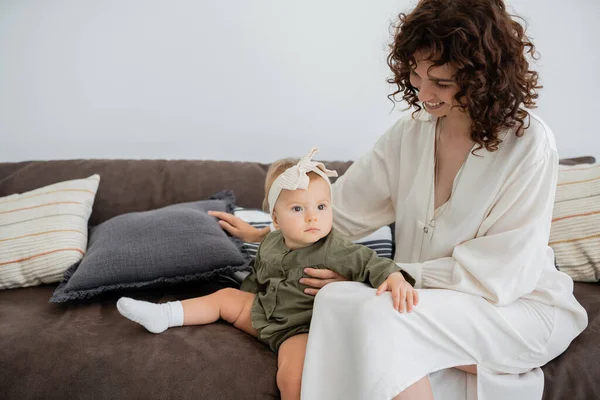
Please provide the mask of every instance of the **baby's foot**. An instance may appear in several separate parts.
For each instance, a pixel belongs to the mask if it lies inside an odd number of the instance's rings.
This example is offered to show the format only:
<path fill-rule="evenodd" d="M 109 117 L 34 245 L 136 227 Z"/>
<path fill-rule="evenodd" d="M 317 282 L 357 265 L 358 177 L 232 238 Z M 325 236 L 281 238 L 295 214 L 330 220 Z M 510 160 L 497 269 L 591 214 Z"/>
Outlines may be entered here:
<path fill-rule="evenodd" d="M 140 301 L 125 297 L 121 297 L 117 303 L 117 310 L 125 317 L 144 326 L 147 330 L 153 333 L 160 333 L 173 326 L 179 326 L 183 325 L 183 309 L 180 301 L 157 304 L 144 301 Z"/>

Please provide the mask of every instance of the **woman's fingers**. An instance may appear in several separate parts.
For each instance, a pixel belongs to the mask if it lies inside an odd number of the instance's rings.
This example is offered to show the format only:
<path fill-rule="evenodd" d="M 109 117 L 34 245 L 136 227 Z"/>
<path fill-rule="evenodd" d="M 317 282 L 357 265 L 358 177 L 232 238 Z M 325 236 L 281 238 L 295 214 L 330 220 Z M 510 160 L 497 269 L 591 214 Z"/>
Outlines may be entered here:
<path fill-rule="evenodd" d="M 236 228 L 224 220 L 219 220 L 218 222 L 221 227 L 226 231 L 233 236 L 238 236 L 239 229 Z"/>
<path fill-rule="evenodd" d="M 226 212 L 214 211 L 208 211 L 207 213 L 212 216 L 219 218 L 219 219 L 227 221 L 231 223 L 234 219 L 239 218 L 234 215 Z"/>
<path fill-rule="evenodd" d="M 247 226 L 251 226 L 240 218 L 232 214 L 224 212 L 214 211 L 208 211 L 209 215 L 219 218 L 219 223 L 224 226 L 221 222 L 225 222 L 230 226 L 235 228 L 239 230 L 241 228 Z"/>
<path fill-rule="evenodd" d="M 312 278 L 301 278 L 299 281 L 300 283 L 310 287 L 304 289 L 304 293 L 312 295 L 316 295 L 319 289 L 330 283 L 338 281 L 344 281 L 348 279 L 340 275 L 333 271 L 326 269 L 305 268 L 304 272 Z"/>
<path fill-rule="evenodd" d="M 400 289 L 397 285 L 396 287 L 392 288 L 392 293 L 393 306 L 394 310 L 399 310 L 400 300 Z"/>
<path fill-rule="evenodd" d="M 407 291 L 406 287 L 402 286 L 401 285 L 399 299 L 400 299 L 399 312 L 404 313 L 406 309 Z"/>
<path fill-rule="evenodd" d="M 254 227 L 235 215 L 229 213 L 216 211 L 208 211 L 208 214 L 218 218 L 219 225 L 230 234 L 246 242 L 260 242 L 268 232 L 269 228 L 267 226 L 266 230 L 261 230 Z"/>
<path fill-rule="evenodd" d="M 414 304 L 415 296 L 416 296 L 416 292 L 417 291 L 413 290 L 407 295 L 407 310 L 408 312 L 412 312 Z"/>
<path fill-rule="evenodd" d="M 330 283 L 338 280 L 334 279 L 326 279 L 306 278 L 301 278 L 300 281 L 301 284 L 314 288 L 321 288 Z"/>
<path fill-rule="evenodd" d="M 321 279 L 345 280 L 345 278 L 333 271 L 328 269 L 305 268 L 304 271 L 306 274 L 314 278 Z M 308 278 L 303 278 L 306 279 Z"/>

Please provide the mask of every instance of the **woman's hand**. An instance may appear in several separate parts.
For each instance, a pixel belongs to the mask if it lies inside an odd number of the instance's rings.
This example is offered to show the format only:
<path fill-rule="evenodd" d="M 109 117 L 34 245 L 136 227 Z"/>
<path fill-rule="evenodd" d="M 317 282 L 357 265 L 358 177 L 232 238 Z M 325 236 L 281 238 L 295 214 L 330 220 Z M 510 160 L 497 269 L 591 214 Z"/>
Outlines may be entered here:
<path fill-rule="evenodd" d="M 418 292 L 408 283 L 400 272 L 394 272 L 388 276 L 385 282 L 381 284 L 377 290 L 376 295 L 379 295 L 386 291 L 392 291 L 392 296 L 394 309 L 402 313 L 405 311 L 405 303 L 408 312 L 412 312 L 414 306 L 418 304 L 419 299 Z"/>
<path fill-rule="evenodd" d="M 332 282 L 341 281 L 345 281 L 349 280 L 342 276 L 331 270 L 327 269 L 304 268 L 304 272 L 312 278 L 302 278 L 298 281 L 302 284 L 311 287 L 304 289 L 305 294 L 316 295 L 320 289 Z"/>
<path fill-rule="evenodd" d="M 209 215 L 219 218 L 218 222 L 221 227 L 230 234 L 240 239 L 245 242 L 257 243 L 262 241 L 269 232 L 271 228 L 267 227 L 260 229 L 256 228 L 236 216 L 229 213 L 216 211 L 208 211 Z"/>

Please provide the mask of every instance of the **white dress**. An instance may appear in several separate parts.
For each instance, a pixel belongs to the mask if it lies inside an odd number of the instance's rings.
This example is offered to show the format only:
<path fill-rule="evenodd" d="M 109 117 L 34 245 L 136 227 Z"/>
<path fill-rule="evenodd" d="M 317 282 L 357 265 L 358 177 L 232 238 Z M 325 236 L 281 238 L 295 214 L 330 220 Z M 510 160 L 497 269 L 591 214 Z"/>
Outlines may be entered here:
<path fill-rule="evenodd" d="M 436 118 L 421 112 L 414 120 L 410 115 L 401 119 L 380 139 L 372 150 L 354 164 L 333 186 L 335 228 L 353 238 L 359 238 L 395 221 L 396 248 L 395 261 L 416 279 L 421 302 L 411 314 L 401 314 L 393 310 L 389 292 L 377 297 L 374 289 L 360 283 L 344 282 L 327 285 L 316 298 L 303 375 L 302 400 L 390 399 L 429 373 L 436 400 L 461 399 L 497 400 L 542 399 L 543 375 L 540 367 L 563 352 L 574 338 L 587 326 L 587 314 L 574 297 L 572 279 L 554 268 L 554 256 L 548 242 L 558 167 L 558 156 L 552 131 L 533 114 L 523 137 L 517 137 L 512 129 L 505 131 L 498 151 L 491 153 L 483 149 L 469 155 L 455 179 L 451 199 L 434 214 L 434 143 Z M 478 376 L 473 376 L 450 367 L 478 364 Z"/>

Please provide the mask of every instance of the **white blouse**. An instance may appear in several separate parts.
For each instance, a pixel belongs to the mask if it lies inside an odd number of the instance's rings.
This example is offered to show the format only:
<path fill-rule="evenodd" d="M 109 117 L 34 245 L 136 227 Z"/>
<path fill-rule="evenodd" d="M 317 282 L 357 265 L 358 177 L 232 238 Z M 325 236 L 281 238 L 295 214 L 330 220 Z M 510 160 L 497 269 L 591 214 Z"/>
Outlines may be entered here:
<path fill-rule="evenodd" d="M 395 222 L 396 246 L 395 261 L 415 278 L 417 288 L 444 288 L 481 296 L 496 305 L 508 304 L 521 297 L 577 312 L 582 310 L 572 295 L 573 283 L 570 277 L 555 268 L 553 251 L 548 245 L 559 159 L 553 134 L 540 118 L 530 113 L 529 126 L 522 137 L 516 137 L 514 128 L 503 132 L 503 141 L 496 152 L 488 152 L 483 148 L 469 155 L 455 179 L 452 194 L 446 205 L 442 205 L 434 221 L 434 146 L 436 118 L 422 111 L 413 119 L 410 114 L 399 120 L 379 139 L 373 149 L 353 164 L 333 186 L 335 228 L 354 239 L 362 237 L 382 226 Z"/>

